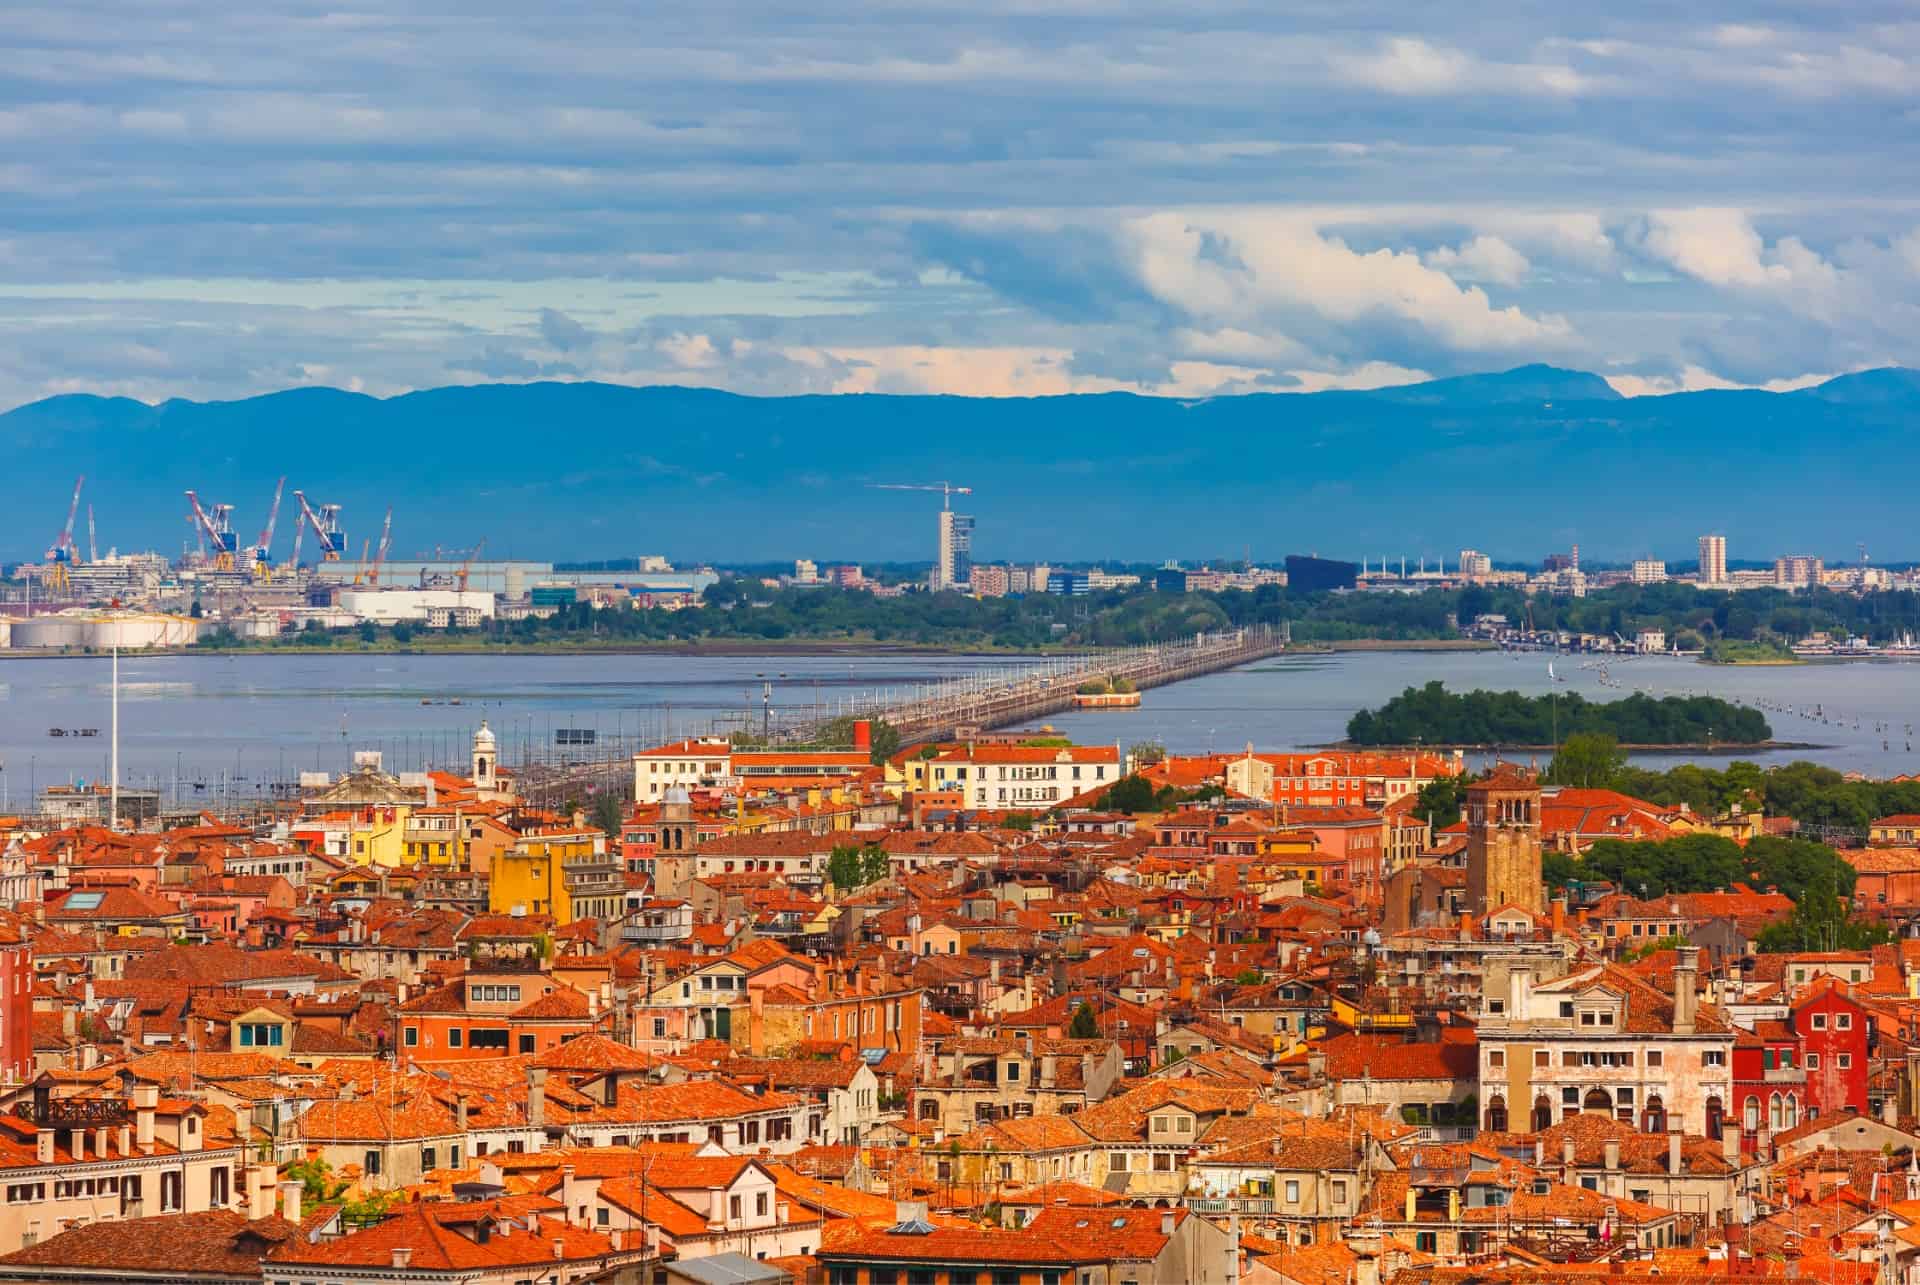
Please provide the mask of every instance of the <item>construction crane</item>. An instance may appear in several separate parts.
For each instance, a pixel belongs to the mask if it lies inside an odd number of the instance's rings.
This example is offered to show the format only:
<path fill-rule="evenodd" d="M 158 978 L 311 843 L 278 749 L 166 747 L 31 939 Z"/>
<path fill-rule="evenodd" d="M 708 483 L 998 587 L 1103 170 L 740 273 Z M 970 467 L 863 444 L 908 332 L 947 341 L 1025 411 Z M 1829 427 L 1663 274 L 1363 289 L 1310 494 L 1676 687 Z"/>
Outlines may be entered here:
<path fill-rule="evenodd" d="M 285 475 L 279 478 L 266 523 L 251 552 L 252 572 L 255 579 L 263 581 L 272 579 L 272 569 L 270 550 L 277 521 L 277 516 L 284 491 Z"/>
<path fill-rule="evenodd" d="M 457 574 L 457 589 L 463 593 L 467 590 L 470 570 L 473 563 L 484 550 L 486 540 L 484 536 L 468 554 Z"/>
<path fill-rule="evenodd" d="M 295 519 L 295 536 L 292 549 L 290 567 L 297 572 L 301 566 L 300 556 L 302 541 L 307 524 L 303 515 Z"/>
<path fill-rule="evenodd" d="M 353 578 L 353 583 L 357 586 L 365 583 L 371 541 L 363 538 L 363 547 L 361 556 L 359 561 L 360 565 Z"/>
<path fill-rule="evenodd" d="M 295 495 L 301 509 L 303 519 L 314 529 L 321 546 L 322 561 L 331 562 L 340 561 L 346 548 L 346 537 L 339 525 L 339 516 L 342 506 L 338 504 L 321 504 L 317 510 L 308 503 L 302 491 L 296 490 Z"/>
<path fill-rule="evenodd" d="M 93 506 L 89 503 L 87 507 L 88 555 L 88 564 L 94 564 L 98 562 L 97 541 Z"/>
<path fill-rule="evenodd" d="M 938 483 L 923 484 L 869 483 L 868 487 L 874 489 L 909 490 L 941 493 L 943 497 L 943 509 L 949 509 L 952 495 L 972 495 L 972 488 L 968 486 L 960 486 L 943 481 Z"/>
<path fill-rule="evenodd" d="M 45 555 L 46 567 L 43 573 L 43 583 L 49 591 L 66 592 L 71 583 L 70 568 L 78 559 L 72 534 L 85 475 L 81 475 L 76 481 L 67 516 L 63 528 Z"/>
<path fill-rule="evenodd" d="M 378 587 L 381 572 L 391 547 L 391 525 L 392 509 L 389 505 L 384 518 L 381 537 L 369 570 L 367 582 L 370 587 Z"/>
<path fill-rule="evenodd" d="M 194 490 L 186 490 L 186 495 L 199 528 L 206 533 L 212 550 L 214 569 L 220 571 L 231 571 L 235 569 L 237 541 L 232 528 L 231 517 L 233 506 L 229 504 L 214 504 L 210 508 L 202 506 Z"/>

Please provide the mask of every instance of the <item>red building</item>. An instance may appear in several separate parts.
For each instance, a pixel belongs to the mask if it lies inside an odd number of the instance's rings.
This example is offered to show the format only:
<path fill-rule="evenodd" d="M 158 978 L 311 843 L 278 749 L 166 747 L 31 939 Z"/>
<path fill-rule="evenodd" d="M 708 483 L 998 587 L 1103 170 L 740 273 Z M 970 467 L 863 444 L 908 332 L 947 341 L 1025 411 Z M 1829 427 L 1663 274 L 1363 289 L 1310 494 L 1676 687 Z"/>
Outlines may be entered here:
<path fill-rule="evenodd" d="M 1738 1033 L 1732 1055 L 1733 1102 L 1735 1115 L 1741 1125 L 1741 1144 L 1744 1151 L 1756 1151 L 1760 1133 L 1777 1134 L 1800 1123 L 1807 1095 L 1807 1073 L 1802 1062 L 1801 1039 L 1789 1020 L 1759 1020 L 1751 1033 Z"/>
<path fill-rule="evenodd" d="M 9 1084 L 22 1084 L 33 1077 L 32 989 L 34 980 L 30 947 L 9 930 L 0 933 L 0 1079 Z"/>
<path fill-rule="evenodd" d="M 1873 1019 L 1863 1007 L 1851 998 L 1844 983 L 1828 975 L 1811 982 L 1798 998 L 1788 1019 L 1802 1041 L 1807 1088 L 1807 1103 L 1813 1114 L 1826 1115 L 1849 1110 L 1865 1114 L 1868 1108 L 1867 1098 L 1870 1056 L 1874 1032 Z"/>

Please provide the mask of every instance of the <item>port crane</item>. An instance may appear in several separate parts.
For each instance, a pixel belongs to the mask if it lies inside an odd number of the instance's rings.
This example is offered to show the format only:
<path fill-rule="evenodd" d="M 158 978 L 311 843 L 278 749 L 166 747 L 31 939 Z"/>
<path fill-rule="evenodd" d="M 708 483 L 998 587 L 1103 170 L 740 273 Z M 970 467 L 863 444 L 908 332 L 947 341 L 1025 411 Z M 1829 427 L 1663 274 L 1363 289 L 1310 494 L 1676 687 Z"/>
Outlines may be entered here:
<path fill-rule="evenodd" d="M 340 561 L 347 544 L 345 533 L 340 529 L 339 520 L 342 505 L 323 503 L 316 509 L 308 503 L 303 491 L 294 492 L 303 520 L 314 529 L 321 546 L 322 561 L 329 562 Z"/>
<path fill-rule="evenodd" d="M 473 563 L 483 551 L 487 540 L 483 536 L 478 543 L 468 554 L 456 576 L 458 590 L 463 593 L 467 590 L 470 570 Z"/>
<path fill-rule="evenodd" d="M 187 489 L 186 493 L 198 528 L 206 533 L 211 547 L 215 571 L 230 571 L 235 569 L 237 542 L 231 523 L 233 505 L 217 503 L 209 507 L 201 504 L 195 491 Z"/>
<path fill-rule="evenodd" d="M 261 581 L 270 580 L 272 576 L 272 569 L 270 550 L 284 490 L 285 476 L 281 475 L 278 481 L 265 526 L 250 553 L 254 578 Z"/>
<path fill-rule="evenodd" d="M 368 573 L 367 582 L 370 587 L 379 587 L 380 575 L 391 548 L 391 527 L 392 509 L 389 505 L 384 518 L 381 536 Z"/>
<path fill-rule="evenodd" d="M 950 509 L 952 495 L 971 495 L 974 489 L 969 486 L 961 486 L 942 481 L 937 483 L 928 484 L 868 483 L 867 486 L 872 489 L 908 490 L 940 493 L 943 497 L 943 509 Z"/>
<path fill-rule="evenodd" d="M 84 480 L 84 474 L 77 478 L 64 526 L 53 544 L 45 553 L 46 567 L 43 573 L 43 583 L 50 592 L 64 593 L 71 585 L 70 567 L 78 560 L 73 531 Z"/>
<path fill-rule="evenodd" d="M 88 557 L 88 564 L 94 564 L 99 562 L 93 506 L 89 503 L 87 507 Z"/>

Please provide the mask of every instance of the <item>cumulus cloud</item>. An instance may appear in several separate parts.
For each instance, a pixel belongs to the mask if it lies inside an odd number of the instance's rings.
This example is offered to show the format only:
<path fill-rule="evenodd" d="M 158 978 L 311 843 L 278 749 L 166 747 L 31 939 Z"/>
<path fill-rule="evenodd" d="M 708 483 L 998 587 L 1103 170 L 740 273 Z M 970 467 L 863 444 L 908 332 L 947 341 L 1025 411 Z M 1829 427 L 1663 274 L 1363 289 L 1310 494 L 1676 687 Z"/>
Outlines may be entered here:
<path fill-rule="evenodd" d="M 1425 262 L 1457 279 L 1488 282 L 1504 285 L 1517 285 L 1526 278 L 1531 266 L 1525 256 L 1500 237 L 1482 234 L 1457 247 L 1440 247 L 1424 256 Z"/>
<path fill-rule="evenodd" d="M 1134 219 L 1127 228 L 1137 271 L 1147 288 L 1197 322 L 1233 326 L 1305 314 L 1340 327 L 1382 320 L 1413 329 L 1448 348 L 1471 351 L 1536 350 L 1562 346 L 1573 338 L 1569 324 L 1559 316 L 1533 316 L 1516 307 L 1495 307 L 1479 287 L 1463 286 L 1410 251 L 1359 251 L 1298 217 L 1260 213 L 1166 214 Z"/>
<path fill-rule="evenodd" d="M 1335 71 L 1349 82 L 1392 94 L 1420 96 L 1494 92 L 1571 97 L 1594 91 L 1601 83 L 1566 64 L 1489 62 L 1453 47 L 1410 36 L 1391 38 L 1371 53 L 1341 55 L 1334 60 Z"/>

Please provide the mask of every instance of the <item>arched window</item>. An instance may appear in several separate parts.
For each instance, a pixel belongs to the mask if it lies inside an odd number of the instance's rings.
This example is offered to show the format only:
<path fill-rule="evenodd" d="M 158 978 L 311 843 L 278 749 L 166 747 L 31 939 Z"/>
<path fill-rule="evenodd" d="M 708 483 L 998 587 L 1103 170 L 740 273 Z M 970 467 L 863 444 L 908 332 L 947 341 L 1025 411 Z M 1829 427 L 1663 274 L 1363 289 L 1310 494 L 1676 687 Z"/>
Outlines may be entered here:
<path fill-rule="evenodd" d="M 1667 1121 L 1663 1101 L 1660 1095 L 1656 1094 L 1649 1097 L 1646 1103 L 1643 1115 L 1643 1132 L 1661 1134 L 1667 1132 Z"/>
<path fill-rule="evenodd" d="M 1798 1122 L 1798 1112 L 1797 1095 L 1788 1094 L 1784 1102 L 1784 1128 L 1791 1129 L 1796 1127 Z"/>
<path fill-rule="evenodd" d="M 1769 1127 L 1776 1132 L 1784 1129 L 1783 1118 L 1783 1104 L 1781 1095 L 1776 1092 L 1769 1097 Z"/>
<path fill-rule="evenodd" d="M 1611 1115 L 1613 1107 L 1611 1095 L 1603 1089 L 1596 1088 L 1588 1091 L 1582 1103 L 1582 1111 L 1604 1115 Z"/>
<path fill-rule="evenodd" d="M 1706 1134 L 1712 1139 L 1721 1137 L 1724 1114 L 1724 1107 L 1721 1099 L 1717 1094 L 1709 1097 L 1705 1105 Z"/>
<path fill-rule="evenodd" d="M 1551 1127 L 1553 1123 L 1551 1102 L 1544 1093 L 1537 1096 L 1533 1106 L 1531 1123 L 1533 1132 L 1541 1132 Z"/>
<path fill-rule="evenodd" d="M 1486 1111 L 1486 1129 L 1490 1132 L 1506 1132 L 1508 1128 L 1508 1115 L 1506 1103 L 1503 1095 L 1496 1094 L 1489 1099 Z"/>
<path fill-rule="evenodd" d="M 1759 1098 L 1755 1095 L 1749 1095 L 1745 1101 L 1743 1112 L 1743 1129 L 1750 1134 L 1757 1133 L 1760 1126 L 1760 1107 Z"/>

